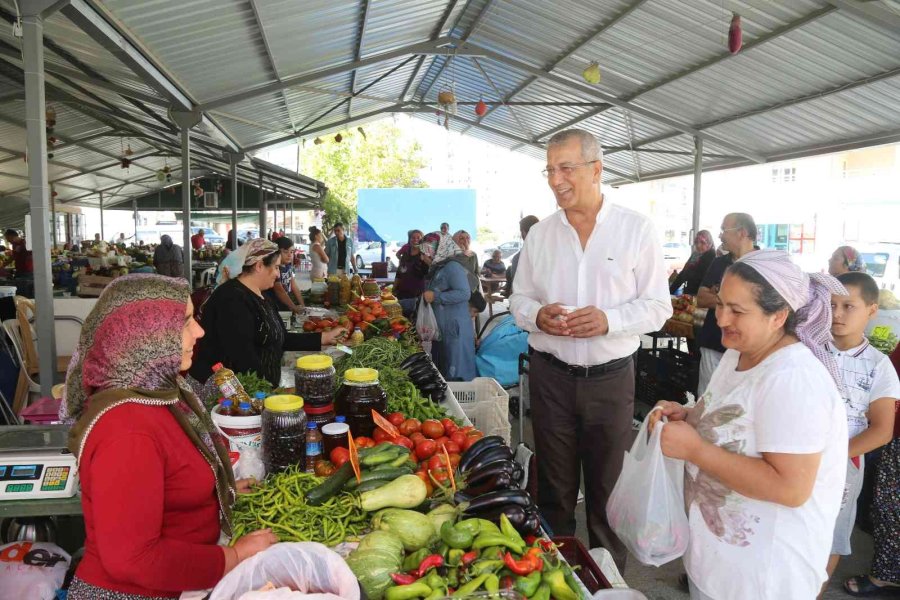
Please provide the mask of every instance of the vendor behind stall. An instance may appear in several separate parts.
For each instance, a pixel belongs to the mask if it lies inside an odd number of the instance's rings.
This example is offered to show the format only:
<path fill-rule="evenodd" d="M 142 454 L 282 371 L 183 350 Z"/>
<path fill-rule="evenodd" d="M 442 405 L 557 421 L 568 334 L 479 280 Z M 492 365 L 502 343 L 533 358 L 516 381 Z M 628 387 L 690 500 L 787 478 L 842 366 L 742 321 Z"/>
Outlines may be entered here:
<path fill-rule="evenodd" d="M 279 311 L 289 311 L 296 314 L 302 313 L 304 309 L 301 290 L 295 276 L 293 261 L 293 241 L 286 236 L 281 236 L 275 242 L 279 249 L 281 257 L 281 261 L 278 278 L 272 288 L 264 294 L 274 302 Z"/>
<path fill-rule="evenodd" d="M 63 417 L 77 420 L 70 431 L 69 447 L 78 459 L 86 534 L 85 553 L 67 593 L 69 600 L 114 598 L 118 600 L 178 597 L 182 591 L 211 588 L 238 563 L 277 542 L 271 530 L 262 530 L 241 538 L 231 547 L 217 544 L 221 529 L 231 534 L 231 507 L 235 494 L 249 490 L 249 480 L 235 482 L 225 448 L 211 432 L 210 418 L 178 373 L 191 367 L 191 349 L 204 332 L 193 319 L 188 282 L 154 275 L 128 275 L 109 284 L 85 322 L 67 377 Z"/>
<path fill-rule="evenodd" d="M 203 307 L 201 325 L 207 334 L 199 341 L 193 366 L 189 375 L 201 385 L 209 379 L 214 364 L 220 363 L 238 373 L 253 371 L 276 387 L 280 385 L 282 356 L 284 351 L 321 350 L 322 345 L 331 345 L 347 334 L 346 330 L 339 328 L 323 333 L 288 333 L 275 305 L 263 292 L 272 288 L 279 275 L 281 252 L 277 244 L 264 239 L 253 239 L 246 243 L 234 254 L 240 257 L 242 270 L 236 278 L 230 279 L 217 288 Z"/>

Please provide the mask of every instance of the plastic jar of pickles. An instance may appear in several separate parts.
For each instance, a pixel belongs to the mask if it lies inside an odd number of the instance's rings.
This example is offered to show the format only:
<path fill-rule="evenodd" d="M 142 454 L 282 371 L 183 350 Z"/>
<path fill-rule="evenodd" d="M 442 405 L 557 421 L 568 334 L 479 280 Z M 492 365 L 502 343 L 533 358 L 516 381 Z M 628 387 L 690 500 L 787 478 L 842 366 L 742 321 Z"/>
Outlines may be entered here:
<path fill-rule="evenodd" d="M 295 393 L 303 398 L 307 407 L 319 407 L 333 403 L 335 384 L 335 371 L 332 358 L 324 353 L 299 357 L 296 362 L 294 378 L 295 382 Z"/>
<path fill-rule="evenodd" d="M 346 370 L 344 377 L 344 381 L 339 390 L 336 399 L 336 409 L 339 414 L 344 415 L 354 437 L 363 436 L 371 437 L 375 427 L 371 411 L 375 410 L 383 415 L 386 410 L 387 397 L 378 380 L 378 371 L 374 369 L 359 368 Z"/>
<path fill-rule="evenodd" d="M 261 422 L 262 452 L 267 474 L 280 472 L 294 465 L 303 465 L 305 457 L 305 448 L 307 419 L 303 408 L 304 402 L 301 397 L 294 395 L 276 395 L 266 398 Z"/>

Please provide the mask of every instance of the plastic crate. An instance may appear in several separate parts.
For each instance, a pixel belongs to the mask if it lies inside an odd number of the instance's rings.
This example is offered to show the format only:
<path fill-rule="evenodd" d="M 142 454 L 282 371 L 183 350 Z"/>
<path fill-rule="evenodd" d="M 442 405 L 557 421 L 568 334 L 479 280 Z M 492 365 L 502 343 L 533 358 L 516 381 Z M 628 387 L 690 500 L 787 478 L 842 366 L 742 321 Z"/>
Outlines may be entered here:
<path fill-rule="evenodd" d="M 559 550 L 566 562 L 575 569 L 575 573 L 590 593 L 593 594 L 599 590 L 608 589 L 612 587 L 602 571 L 583 544 L 578 538 L 571 536 L 555 536 L 551 540 L 559 546 Z"/>
<path fill-rule="evenodd" d="M 508 445 L 511 438 L 511 425 L 509 419 L 509 395 L 497 381 L 491 378 L 478 377 L 470 382 L 449 382 L 449 389 L 453 394 L 466 416 L 476 428 L 484 432 L 485 436 L 500 435 Z"/>
<path fill-rule="evenodd" d="M 659 400 L 671 400 L 683 403 L 687 401 L 686 394 L 690 393 L 696 397 L 699 377 L 699 360 L 686 353 L 670 347 L 657 349 L 643 349 L 638 351 L 635 372 L 635 400 L 652 406 Z"/>

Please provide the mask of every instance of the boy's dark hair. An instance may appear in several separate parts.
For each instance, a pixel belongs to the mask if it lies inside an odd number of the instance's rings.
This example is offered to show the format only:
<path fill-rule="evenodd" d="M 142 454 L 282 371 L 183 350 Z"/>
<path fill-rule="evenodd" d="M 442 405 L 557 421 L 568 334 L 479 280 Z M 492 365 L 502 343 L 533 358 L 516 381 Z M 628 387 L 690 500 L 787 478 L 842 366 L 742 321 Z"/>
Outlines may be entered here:
<path fill-rule="evenodd" d="M 282 236 L 275 241 L 280 250 L 287 250 L 293 247 L 294 243 L 291 239 L 285 236 Z"/>
<path fill-rule="evenodd" d="M 879 289 L 877 284 L 873 278 L 866 273 L 860 272 L 848 272 L 840 275 L 836 278 L 846 287 L 853 286 L 859 289 L 861 297 L 867 305 L 877 304 L 879 297 Z"/>
<path fill-rule="evenodd" d="M 18 236 L 18 231 L 14 229 L 9 229 L 5 230 L 4 236 Z"/>

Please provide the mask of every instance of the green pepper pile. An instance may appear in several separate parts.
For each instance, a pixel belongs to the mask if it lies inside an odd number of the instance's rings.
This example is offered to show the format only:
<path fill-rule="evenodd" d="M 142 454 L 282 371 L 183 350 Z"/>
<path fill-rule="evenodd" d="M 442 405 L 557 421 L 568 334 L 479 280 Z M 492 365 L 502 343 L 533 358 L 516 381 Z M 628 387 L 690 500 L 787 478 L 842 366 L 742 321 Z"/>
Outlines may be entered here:
<path fill-rule="evenodd" d="M 271 528 L 281 541 L 315 541 L 329 546 L 333 546 L 358 535 L 369 526 L 369 516 L 360 508 L 358 500 L 350 493 L 341 493 L 316 506 L 308 504 L 305 497 L 308 492 L 322 483 L 323 479 L 301 471 L 297 466 L 269 477 L 250 493 L 239 496 L 233 510 L 233 543 L 243 535 L 262 528 Z"/>

